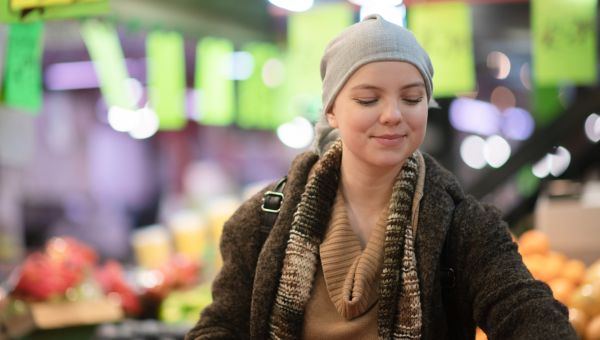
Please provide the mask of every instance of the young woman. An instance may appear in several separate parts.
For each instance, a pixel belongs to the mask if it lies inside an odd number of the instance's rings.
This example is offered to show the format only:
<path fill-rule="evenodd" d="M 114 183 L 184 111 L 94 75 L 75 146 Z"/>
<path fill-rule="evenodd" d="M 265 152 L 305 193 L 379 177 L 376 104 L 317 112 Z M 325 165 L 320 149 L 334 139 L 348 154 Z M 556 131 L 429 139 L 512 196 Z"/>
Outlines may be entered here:
<path fill-rule="evenodd" d="M 261 236 L 263 191 L 244 203 L 225 225 L 221 245 L 224 266 L 213 284 L 213 303 L 203 311 L 198 324 L 187 334 L 189 339 L 473 339 L 477 324 L 493 339 L 577 339 L 568 321 L 567 309 L 553 298 L 548 286 L 534 279 L 525 267 L 505 224 L 496 210 L 480 203 L 463 192 L 456 179 L 429 156 L 418 151 L 425 135 L 433 72 L 429 58 L 410 32 L 375 15 L 346 29 L 328 45 L 321 63 L 323 86 L 323 121 L 318 124 L 314 151 L 301 154 L 292 163 L 283 192 L 285 197 L 276 221 L 264 243 Z"/>

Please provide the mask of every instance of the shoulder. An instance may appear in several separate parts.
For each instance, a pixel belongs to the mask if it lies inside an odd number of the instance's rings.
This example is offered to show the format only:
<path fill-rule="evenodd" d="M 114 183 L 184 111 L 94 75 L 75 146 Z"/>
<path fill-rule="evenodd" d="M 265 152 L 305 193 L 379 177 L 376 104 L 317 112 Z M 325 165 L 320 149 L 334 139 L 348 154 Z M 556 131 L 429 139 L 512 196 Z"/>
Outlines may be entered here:
<path fill-rule="evenodd" d="M 425 163 L 426 170 L 425 174 L 424 193 L 439 199 L 444 199 L 451 200 L 455 205 L 465 199 L 465 194 L 456 176 L 444 167 L 433 157 L 424 152 L 422 153 Z"/>

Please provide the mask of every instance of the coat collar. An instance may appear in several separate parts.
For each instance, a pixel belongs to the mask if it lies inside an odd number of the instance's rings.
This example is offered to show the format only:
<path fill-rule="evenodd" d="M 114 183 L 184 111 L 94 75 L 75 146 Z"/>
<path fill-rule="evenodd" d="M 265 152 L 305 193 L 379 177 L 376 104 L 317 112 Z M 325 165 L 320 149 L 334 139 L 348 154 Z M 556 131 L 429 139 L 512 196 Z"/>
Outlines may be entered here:
<path fill-rule="evenodd" d="M 426 165 L 426 175 L 419 213 L 419 218 L 415 246 L 419 279 L 421 287 L 422 310 L 424 318 L 423 339 L 428 339 L 427 316 L 434 313 L 433 301 L 437 301 L 437 293 L 436 284 L 439 280 L 440 257 L 446 235 L 450 225 L 454 206 L 453 196 L 449 194 L 447 190 L 455 190 L 456 183 L 451 180 L 452 176 L 428 155 L 423 153 Z M 252 339 L 264 339 L 268 337 L 269 321 L 271 312 L 279 283 L 279 279 L 271 279 L 280 277 L 285 251 L 294 214 L 307 181 L 309 172 L 318 159 L 317 154 L 310 152 L 301 153 L 292 163 L 284 191 L 285 197 L 280 214 L 260 253 L 258 258 L 252 296 L 250 332 Z"/>

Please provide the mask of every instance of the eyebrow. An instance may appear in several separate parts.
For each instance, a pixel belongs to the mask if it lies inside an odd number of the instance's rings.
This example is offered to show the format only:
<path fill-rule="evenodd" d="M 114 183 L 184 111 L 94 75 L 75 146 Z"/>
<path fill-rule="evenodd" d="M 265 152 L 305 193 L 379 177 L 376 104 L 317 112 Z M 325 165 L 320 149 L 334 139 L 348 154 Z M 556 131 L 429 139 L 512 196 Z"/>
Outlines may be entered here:
<path fill-rule="evenodd" d="M 358 90 L 362 89 L 371 90 L 379 90 L 380 88 L 374 85 L 366 84 L 360 84 L 352 88 L 352 90 Z M 409 88 L 420 87 L 425 88 L 425 84 L 421 81 L 417 81 L 403 86 L 400 90 L 404 90 Z"/>

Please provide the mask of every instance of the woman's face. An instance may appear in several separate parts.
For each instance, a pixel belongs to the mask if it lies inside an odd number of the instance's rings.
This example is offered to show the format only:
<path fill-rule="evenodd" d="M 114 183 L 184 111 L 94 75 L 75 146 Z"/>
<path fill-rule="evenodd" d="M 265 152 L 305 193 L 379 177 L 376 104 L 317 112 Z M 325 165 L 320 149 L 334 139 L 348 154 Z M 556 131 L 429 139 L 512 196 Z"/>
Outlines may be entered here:
<path fill-rule="evenodd" d="M 327 118 L 330 125 L 338 129 L 343 142 L 343 157 L 346 162 L 369 167 L 386 168 L 399 166 L 422 144 L 425 135 L 428 112 L 428 103 L 425 84 L 423 78 L 416 67 L 409 63 L 397 61 L 384 61 L 371 63 L 361 66 L 348 80 L 336 98 Z"/>

